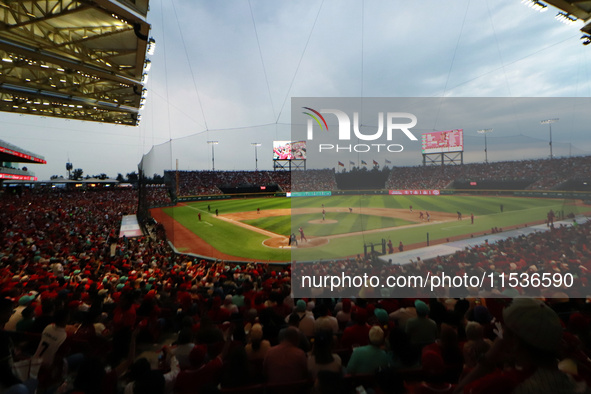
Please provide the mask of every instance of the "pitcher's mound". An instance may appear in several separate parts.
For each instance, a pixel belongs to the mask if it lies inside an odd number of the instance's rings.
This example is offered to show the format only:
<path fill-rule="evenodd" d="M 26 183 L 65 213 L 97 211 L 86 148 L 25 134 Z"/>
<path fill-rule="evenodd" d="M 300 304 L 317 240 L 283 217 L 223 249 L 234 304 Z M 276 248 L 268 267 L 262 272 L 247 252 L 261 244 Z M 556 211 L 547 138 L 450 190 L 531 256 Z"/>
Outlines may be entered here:
<path fill-rule="evenodd" d="M 311 220 L 307 222 L 309 223 L 314 224 L 331 224 L 338 223 L 338 221 L 337 220 L 327 219 L 325 220 L 319 219 L 315 220 Z"/>

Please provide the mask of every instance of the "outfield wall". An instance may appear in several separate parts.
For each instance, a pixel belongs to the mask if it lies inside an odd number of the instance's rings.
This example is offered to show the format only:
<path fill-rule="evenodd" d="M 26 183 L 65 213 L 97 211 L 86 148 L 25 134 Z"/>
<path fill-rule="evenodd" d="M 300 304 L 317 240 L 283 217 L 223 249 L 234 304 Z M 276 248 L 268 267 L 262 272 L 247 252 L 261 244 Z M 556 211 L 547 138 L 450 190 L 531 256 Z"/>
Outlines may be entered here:
<path fill-rule="evenodd" d="M 587 200 L 591 200 L 591 192 L 564 191 L 552 190 L 493 190 L 471 189 L 439 189 L 441 195 L 469 194 L 478 195 L 497 195 L 521 197 L 550 198 L 578 199 Z M 182 196 L 177 199 L 178 202 L 186 202 L 240 198 L 277 197 L 285 197 L 289 193 L 283 192 L 278 192 L 274 193 L 252 193 L 230 194 L 212 195 L 190 196 Z M 330 191 L 330 195 L 335 196 L 362 195 L 385 195 L 394 194 L 389 190 L 382 189 L 380 190 L 338 190 Z M 327 191 L 307 191 L 298 193 L 305 193 L 311 195 L 326 195 Z M 293 198 L 296 192 L 291 192 Z M 413 193 L 419 196 L 420 193 Z"/>
<path fill-rule="evenodd" d="M 190 202 L 199 201 L 216 200 L 220 200 L 236 198 L 248 198 L 271 197 L 285 197 L 287 193 L 283 192 L 274 192 L 270 193 L 248 193 L 212 195 L 183 196 L 178 198 L 176 202 Z"/>
<path fill-rule="evenodd" d="M 558 191 L 556 190 L 485 190 L 463 189 L 441 189 L 441 195 L 467 194 L 480 195 L 497 195 L 521 197 L 544 198 L 551 198 L 574 199 L 588 200 L 591 199 L 591 192 Z"/>

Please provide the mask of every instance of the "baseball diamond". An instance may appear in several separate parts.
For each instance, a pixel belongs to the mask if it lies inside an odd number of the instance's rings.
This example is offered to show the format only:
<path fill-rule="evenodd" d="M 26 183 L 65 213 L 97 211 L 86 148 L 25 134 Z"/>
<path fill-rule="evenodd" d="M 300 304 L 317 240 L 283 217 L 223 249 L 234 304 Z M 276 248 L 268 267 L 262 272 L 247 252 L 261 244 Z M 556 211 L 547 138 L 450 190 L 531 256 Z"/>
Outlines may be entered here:
<path fill-rule="evenodd" d="M 408 248 L 424 246 L 428 232 L 432 243 L 445 242 L 451 239 L 460 239 L 490 233 L 492 228 L 507 229 L 544 222 L 547 211 L 561 212 L 567 210 L 581 212 L 590 208 L 560 199 L 458 195 L 450 196 L 415 196 L 359 195 L 355 196 L 277 198 L 243 198 L 210 202 L 183 203 L 176 207 L 152 209 L 152 215 L 158 220 L 172 221 L 174 227 L 169 226 L 170 238 L 179 251 L 196 253 L 216 258 L 229 258 L 250 261 L 291 261 L 291 248 L 298 248 L 298 258 L 314 259 L 318 252 L 317 248 L 322 246 L 322 251 L 335 258 L 354 256 L 362 252 L 364 242 L 380 243 L 382 239 L 391 239 L 396 245 L 401 241 Z M 289 244 L 289 235 L 300 227 L 304 227 L 309 242 L 300 242 L 297 246 Z M 207 211 L 207 205 L 218 208 L 220 213 L 218 218 Z M 457 211 L 464 212 L 465 220 L 457 220 Z M 326 220 L 322 220 L 322 203 L 326 207 Z M 196 219 L 199 211 L 203 216 L 203 222 Z M 474 215 L 474 224 L 470 220 L 470 214 Z M 430 219 L 425 218 L 428 211 Z M 505 208 L 500 212 L 501 204 Z M 407 208 L 413 206 L 412 212 Z"/>

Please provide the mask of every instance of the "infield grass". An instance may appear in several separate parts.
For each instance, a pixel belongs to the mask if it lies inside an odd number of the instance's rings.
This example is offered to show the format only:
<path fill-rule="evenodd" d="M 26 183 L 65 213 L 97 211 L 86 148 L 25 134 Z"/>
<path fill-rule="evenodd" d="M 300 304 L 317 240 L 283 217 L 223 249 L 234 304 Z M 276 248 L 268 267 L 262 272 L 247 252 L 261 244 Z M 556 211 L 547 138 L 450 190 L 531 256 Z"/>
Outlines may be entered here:
<path fill-rule="evenodd" d="M 412 224 L 412 222 L 397 218 L 385 217 L 370 215 L 340 212 L 326 212 L 326 223 L 310 223 L 319 220 L 319 214 L 301 214 L 289 216 L 270 217 L 250 220 L 244 220 L 245 223 L 283 235 L 288 235 L 292 232 L 298 233 L 300 227 L 304 228 L 307 236 L 325 236 L 357 232 L 377 229 L 395 227 Z M 331 221 L 337 221 L 334 223 L 328 223 Z"/>

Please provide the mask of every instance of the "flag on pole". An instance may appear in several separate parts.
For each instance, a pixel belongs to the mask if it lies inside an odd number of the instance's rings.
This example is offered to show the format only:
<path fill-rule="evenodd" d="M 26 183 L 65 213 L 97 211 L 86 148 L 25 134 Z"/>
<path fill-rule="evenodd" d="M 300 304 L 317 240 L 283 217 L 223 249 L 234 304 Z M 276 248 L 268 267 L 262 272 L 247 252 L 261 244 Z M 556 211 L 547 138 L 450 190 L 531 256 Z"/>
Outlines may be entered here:
<path fill-rule="evenodd" d="M 350 160 L 350 165 L 355 165 L 355 162 L 351 161 Z"/>
<path fill-rule="evenodd" d="M 379 166 L 379 163 L 377 161 L 373 160 L 373 165 L 375 166 Z"/>
<path fill-rule="evenodd" d="M 340 166 L 344 167 L 344 163 L 343 163 L 339 161 L 338 164 Z"/>
<path fill-rule="evenodd" d="M 363 165 L 367 165 L 367 163 L 363 160 L 361 160 L 361 164 Z"/>
<path fill-rule="evenodd" d="M 391 164 L 391 161 L 387 159 L 385 159 L 385 163 L 387 164 Z"/>

